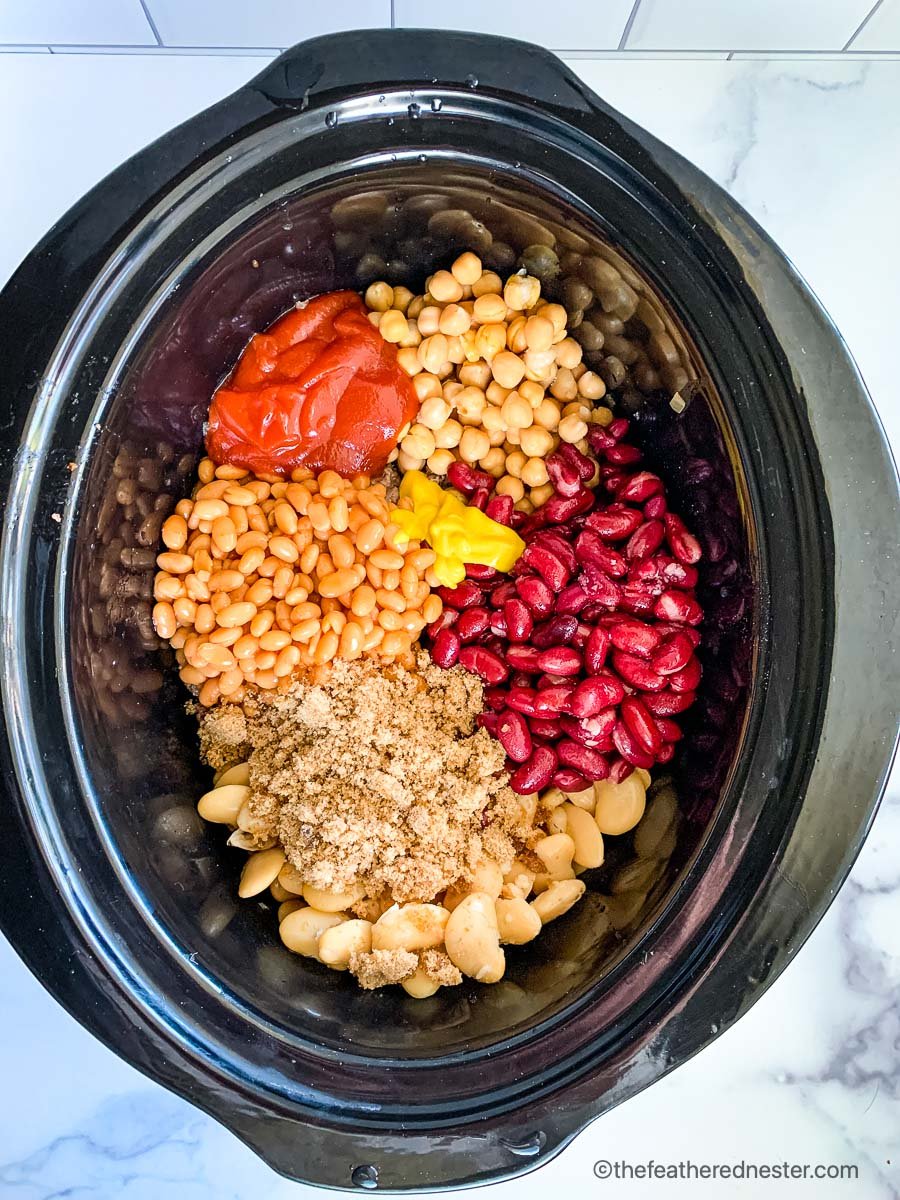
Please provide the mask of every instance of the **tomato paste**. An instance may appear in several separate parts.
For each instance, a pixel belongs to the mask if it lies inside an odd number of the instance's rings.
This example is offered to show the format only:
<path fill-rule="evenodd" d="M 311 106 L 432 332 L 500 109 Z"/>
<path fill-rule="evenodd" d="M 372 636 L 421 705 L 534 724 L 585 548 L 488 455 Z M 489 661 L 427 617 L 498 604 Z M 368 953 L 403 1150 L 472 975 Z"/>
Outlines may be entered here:
<path fill-rule="evenodd" d="M 396 347 L 386 341 L 368 319 L 362 299 L 350 290 L 322 295 L 280 317 L 267 331 L 253 336 L 230 378 L 215 392 L 210 409 L 206 443 L 209 455 L 217 464 L 228 463 L 256 472 L 286 475 L 295 467 L 330 468 L 345 476 L 382 470 L 396 444 L 398 433 L 417 414 L 419 403 L 409 377 L 398 364 Z"/>

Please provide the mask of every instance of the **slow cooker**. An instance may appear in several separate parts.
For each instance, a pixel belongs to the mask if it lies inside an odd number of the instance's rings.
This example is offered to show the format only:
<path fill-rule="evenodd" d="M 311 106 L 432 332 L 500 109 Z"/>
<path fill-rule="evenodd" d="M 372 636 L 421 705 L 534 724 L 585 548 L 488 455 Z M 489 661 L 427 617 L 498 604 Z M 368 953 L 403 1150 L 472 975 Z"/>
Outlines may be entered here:
<path fill-rule="evenodd" d="M 0 590 L 3 701 L 0 924 L 28 966 L 79 1022 L 140 1070 L 214 1115 L 285 1176 L 335 1188 L 427 1189 L 505 1179 L 549 1159 L 589 1122 L 686 1060 L 745 1012 L 800 948 L 846 875 L 872 820 L 895 746 L 899 689 L 897 474 L 863 383 L 836 329 L 790 263 L 745 211 L 693 166 L 606 105 L 547 51 L 505 39 L 444 32 L 370 31 L 316 39 L 286 52 L 246 86 L 136 155 L 81 200 L 30 254 L 0 296 L 5 398 L 0 456 L 4 513 Z M 617 846 L 583 904 L 514 956 L 501 984 L 447 989 L 422 1002 L 393 989 L 370 992 L 279 945 L 266 903 L 234 901 L 238 861 L 194 807 L 208 785 L 174 669 L 148 618 L 161 515 L 191 484 L 209 397 L 250 336 L 302 297 L 383 277 L 413 286 L 463 247 L 504 271 L 531 264 L 552 296 L 611 269 L 636 299 L 617 338 L 592 349 L 615 403 L 703 541 L 704 680 L 699 701 L 665 788 L 677 798 L 678 819 Z"/>

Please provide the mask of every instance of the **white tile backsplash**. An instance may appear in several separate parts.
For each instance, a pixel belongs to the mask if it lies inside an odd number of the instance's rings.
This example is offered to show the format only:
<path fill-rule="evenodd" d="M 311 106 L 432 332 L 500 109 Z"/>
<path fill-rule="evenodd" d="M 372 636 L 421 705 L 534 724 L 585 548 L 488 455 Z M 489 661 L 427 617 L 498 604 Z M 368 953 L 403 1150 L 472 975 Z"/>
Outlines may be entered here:
<path fill-rule="evenodd" d="M 874 0 L 641 0 L 626 43 L 626 49 L 760 50 L 841 50 L 871 9 Z"/>
<path fill-rule="evenodd" d="M 900 51 L 900 0 L 883 0 L 848 48 L 854 51 Z"/>
<path fill-rule="evenodd" d="M 79 44 L 156 45 L 156 40 L 139 0 L 0 0 L 0 43 L 37 44 Z"/>
<path fill-rule="evenodd" d="M 572 49 L 617 49 L 635 0 L 555 0 L 549 4 L 544 0 L 519 0 L 514 4 L 487 3 L 483 0 L 405 0 L 394 0 L 395 21 L 398 26 L 463 30 L 496 34 L 533 42 L 555 50 Z"/>
<path fill-rule="evenodd" d="M 287 47 L 304 39 L 341 30 L 391 26 L 391 0 L 311 0 L 245 0 L 146 0 L 164 45 L 180 46 Z"/>

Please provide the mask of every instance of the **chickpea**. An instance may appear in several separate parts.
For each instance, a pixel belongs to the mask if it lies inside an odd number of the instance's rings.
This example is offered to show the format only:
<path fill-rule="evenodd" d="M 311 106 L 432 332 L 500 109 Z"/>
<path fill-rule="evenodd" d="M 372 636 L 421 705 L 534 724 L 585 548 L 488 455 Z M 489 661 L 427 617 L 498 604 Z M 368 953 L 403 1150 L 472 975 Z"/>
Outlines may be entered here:
<path fill-rule="evenodd" d="M 579 417 L 573 414 L 562 419 L 559 425 L 558 432 L 562 440 L 571 444 L 578 442 L 587 435 L 588 427 L 586 423 Z"/>
<path fill-rule="evenodd" d="M 460 255 L 451 266 L 451 272 L 458 282 L 465 287 L 474 285 L 482 277 L 482 264 L 480 259 L 471 252 L 467 251 Z"/>
<path fill-rule="evenodd" d="M 504 351 L 506 343 L 506 326 L 500 323 L 492 323 L 483 325 L 477 330 L 475 338 L 475 349 L 479 356 L 489 362 L 493 360 L 494 356 Z"/>
<path fill-rule="evenodd" d="M 551 393 L 558 401 L 572 401 L 577 395 L 578 391 L 576 381 L 570 369 L 562 367 L 558 372 L 550 388 Z"/>
<path fill-rule="evenodd" d="M 440 317 L 439 328 L 442 333 L 449 336 L 458 336 L 466 333 L 471 325 L 471 316 L 457 304 L 451 303 L 444 308 Z"/>
<path fill-rule="evenodd" d="M 416 322 L 419 332 L 425 337 L 433 336 L 439 331 L 440 321 L 442 310 L 440 307 L 433 305 L 428 305 L 421 310 Z"/>
<path fill-rule="evenodd" d="M 479 466 L 494 477 L 502 482 L 501 478 L 504 474 L 506 463 L 506 455 L 502 448 L 498 446 L 492 446 L 488 452 L 479 462 Z"/>
<path fill-rule="evenodd" d="M 458 375 L 460 383 L 464 386 L 473 386 L 485 390 L 491 382 L 492 376 L 490 365 L 483 362 L 474 362 L 461 365 Z"/>
<path fill-rule="evenodd" d="M 527 461 L 527 457 L 519 449 L 510 453 L 506 459 L 506 470 L 507 474 L 514 478 L 521 478 L 521 472 Z"/>
<path fill-rule="evenodd" d="M 532 426 L 520 432 L 520 444 L 523 452 L 532 457 L 542 458 L 549 454 L 554 446 L 553 434 L 539 426 Z"/>
<path fill-rule="evenodd" d="M 504 288 L 503 297 L 506 304 L 512 311 L 523 311 L 534 307 L 540 298 L 540 281 L 531 275 L 511 275 Z"/>
<path fill-rule="evenodd" d="M 523 378 L 525 373 L 525 365 L 521 358 L 509 351 L 504 350 L 496 354 L 491 364 L 492 373 L 496 382 L 502 386 L 511 389 L 516 388 Z"/>
<path fill-rule="evenodd" d="M 508 453 L 511 452 L 520 446 L 520 431 L 515 428 L 510 428 L 506 430 L 504 445 Z"/>
<path fill-rule="evenodd" d="M 545 390 L 541 384 L 526 378 L 518 387 L 519 394 L 526 399 L 533 409 L 537 408 L 545 398 Z"/>
<path fill-rule="evenodd" d="M 555 347 L 555 359 L 559 367 L 572 368 L 578 365 L 582 358 L 582 347 L 572 338 L 567 337 L 557 343 Z"/>
<path fill-rule="evenodd" d="M 408 331 L 407 320 L 404 314 L 397 309 L 390 309 L 381 314 L 378 324 L 379 331 L 384 339 L 391 343 L 398 344 L 402 342 L 406 336 Z"/>
<path fill-rule="evenodd" d="M 552 322 L 542 315 L 535 315 L 528 318 L 524 327 L 524 336 L 527 349 L 541 352 L 549 350 L 553 344 L 554 328 Z"/>
<path fill-rule="evenodd" d="M 531 488 L 529 492 L 529 498 L 534 508 L 540 508 L 554 493 L 553 485 L 548 482 L 540 486 Z"/>
<path fill-rule="evenodd" d="M 527 319 L 523 316 L 519 316 L 509 323 L 507 330 L 507 346 L 509 350 L 515 353 L 523 353 L 528 348 L 525 336 L 525 328 Z"/>
<path fill-rule="evenodd" d="M 492 446 L 497 446 L 502 447 L 506 440 L 508 431 L 504 427 L 494 431 L 490 431 L 488 435 Z"/>
<path fill-rule="evenodd" d="M 401 471 L 421 470 L 424 463 L 424 459 L 407 454 L 404 450 L 400 449 L 396 460 Z"/>
<path fill-rule="evenodd" d="M 486 455 L 491 448 L 489 438 L 482 430 L 470 426 L 465 428 L 460 439 L 459 448 L 461 458 L 467 463 L 474 464 Z"/>
<path fill-rule="evenodd" d="M 559 424 L 561 416 L 559 405 L 554 400 L 547 398 L 534 410 L 533 417 L 534 424 L 551 431 L 555 430 Z"/>
<path fill-rule="evenodd" d="M 417 375 L 422 369 L 422 365 L 419 360 L 418 355 L 417 348 L 411 346 L 402 348 L 398 351 L 397 358 L 398 364 L 408 375 L 413 376 Z"/>
<path fill-rule="evenodd" d="M 511 389 L 506 388 L 496 381 L 492 381 L 485 390 L 486 397 L 490 403 L 501 406 L 510 393 Z"/>
<path fill-rule="evenodd" d="M 442 385 L 437 376 L 427 372 L 423 372 L 413 378 L 413 387 L 418 399 L 423 403 L 430 397 L 440 397 L 442 392 Z"/>
<path fill-rule="evenodd" d="M 540 351 L 527 350 L 523 356 L 527 379 L 534 382 L 547 384 L 553 381 L 556 370 L 556 358 L 555 349 Z"/>
<path fill-rule="evenodd" d="M 399 344 L 403 347 L 416 347 L 422 342 L 422 335 L 419 330 L 416 322 L 407 318 L 407 331 L 406 335 Z"/>
<path fill-rule="evenodd" d="M 422 424 L 416 423 L 400 444 L 401 450 L 413 458 L 427 459 L 436 449 L 433 431 Z"/>
<path fill-rule="evenodd" d="M 447 449 L 436 449 L 434 453 L 428 458 L 427 463 L 428 468 L 436 475 L 442 477 L 446 475 L 450 465 L 455 461 L 455 457 L 451 451 Z"/>
<path fill-rule="evenodd" d="M 455 398 L 463 389 L 463 385 L 455 381 L 451 380 L 443 384 L 442 391 L 443 398 L 452 403 L 455 403 Z"/>
<path fill-rule="evenodd" d="M 384 281 L 372 283 L 367 289 L 365 295 L 365 302 L 368 308 L 379 313 L 384 313 L 393 307 L 393 288 Z"/>
<path fill-rule="evenodd" d="M 488 293 L 478 297 L 474 302 L 473 311 L 474 320 L 481 325 L 504 322 L 507 316 L 507 305 L 501 296 L 492 293 Z M 506 341 L 506 330 L 504 326 L 504 345 Z"/>
<path fill-rule="evenodd" d="M 463 298 L 463 286 L 449 270 L 439 270 L 431 278 L 428 291 L 434 299 L 441 303 L 457 302 Z"/>
<path fill-rule="evenodd" d="M 440 429 L 450 417 L 452 410 L 452 405 L 439 393 L 432 393 L 422 399 L 422 404 L 418 416 L 418 420 L 421 425 L 432 431 Z M 414 381 L 414 385 L 421 379 L 426 377 L 420 374 Z M 439 381 L 435 379 L 435 383 L 440 387 Z"/>
<path fill-rule="evenodd" d="M 481 416 L 481 423 L 483 428 L 491 435 L 497 433 L 505 434 L 507 428 L 507 424 L 502 414 L 501 408 L 494 405 L 487 405 L 484 409 Z"/>
<path fill-rule="evenodd" d="M 434 438 L 436 446 L 440 449 L 452 449 L 459 445 L 463 431 L 463 427 L 458 421 L 451 419 L 444 423 L 444 425 L 434 432 Z"/>
<path fill-rule="evenodd" d="M 538 314 L 537 314 L 549 320 L 553 326 L 556 335 L 563 333 L 567 327 L 568 316 L 565 308 L 559 304 L 552 303 L 541 306 Z"/>
<path fill-rule="evenodd" d="M 532 457 L 527 460 L 521 470 L 520 477 L 523 483 L 530 488 L 537 488 L 547 484 L 549 478 L 546 466 L 542 458 L 538 457 Z"/>
<path fill-rule="evenodd" d="M 514 428 L 521 429 L 528 428 L 533 422 L 533 411 L 527 401 L 522 398 L 517 392 L 511 392 L 502 405 L 501 414 L 507 428 Z"/>
<path fill-rule="evenodd" d="M 473 291 L 473 295 L 477 298 L 487 294 L 493 294 L 500 295 L 503 285 L 500 277 L 495 271 L 485 271 L 481 275 L 472 285 Z"/>
<path fill-rule="evenodd" d="M 495 489 L 498 494 L 511 496 L 515 503 L 523 499 L 525 494 L 525 486 L 521 479 L 507 474 L 499 479 Z"/>
<path fill-rule="evenodd" d="M 479 424 L 486 405 L 486 398 L 484 393 L 479 389 L 472 387 L 462 388 L 455 398 L 455 404 L 458 417 L 463 424 L 470 425 Z"/>
<path fill-rule="evenodd" d="M 409 289 L 402 285 L 394 286 L 393 293 L 393 307 L 405 314 L 409 305 L 413 298 L 413 294 Z"/>
<path fill-rule="evenodd" d="M 440 375 L 443 364 L 447 362 L 448 344 L 446 336 L 439 332 L 425 338 L 417 349 L 417 356 L 422 368 L 430 372 Z"/>
<path fill-rule="evenodd" d="M 591 371 L 587 371 L 578 378 L 578 393 L 586 399 L 593 400 L 601 399 L 606 394 L 606 385 L 597 373 Z"/>

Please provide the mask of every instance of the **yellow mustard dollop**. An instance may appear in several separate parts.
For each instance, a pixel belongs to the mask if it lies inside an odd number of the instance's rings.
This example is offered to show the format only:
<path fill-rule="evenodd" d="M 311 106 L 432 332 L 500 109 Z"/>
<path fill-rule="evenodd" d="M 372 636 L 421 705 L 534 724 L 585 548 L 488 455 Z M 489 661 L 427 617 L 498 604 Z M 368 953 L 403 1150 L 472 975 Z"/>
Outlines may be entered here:
<path fill-rule="evenodd" d="M 441 584 L 453 588 L 464 579 L 466 564 L 478 564 L 492 567 L 502 572 L 508 572 L 525 549 L 525 543 L 514 530 L 487 517 L 480 509 L 463 503 L 459 498 L 429 479 L 421 471 L 411 470 L 404 474 L 400 487 L 400 498 L 412 501 L 412 509 L 401 507 L 392 509 L 391 519 L 402 531 L 395 540 L 414 539 L 426 542 L 437 554 L 434 570 Z"/>

